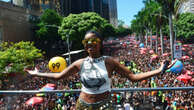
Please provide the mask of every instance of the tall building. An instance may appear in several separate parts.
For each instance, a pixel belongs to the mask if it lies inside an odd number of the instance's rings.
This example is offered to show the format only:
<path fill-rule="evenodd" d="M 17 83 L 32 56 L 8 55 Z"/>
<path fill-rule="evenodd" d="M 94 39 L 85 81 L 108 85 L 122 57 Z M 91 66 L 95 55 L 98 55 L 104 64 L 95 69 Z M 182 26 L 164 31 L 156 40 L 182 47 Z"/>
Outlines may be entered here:
<path fill-rule="evenodd" d="M 117 4 L 116 0 L 13 0 L 13 4 L 17 5 L 22 6 L 31 10 L 35 10 L 41 12 L 46 9 L 49 8 L 49 9 L 53 9 L 60 13 L 60 14 L 64 16 L 68 16 L 71 13 L 76 14 L 84 12 L 95 12 L 102 16 L 102 17 L 106 19 L 112 24 L 115 26 L 117 26 Z"/>
<path fill-rule="evenodd" d="M 183 13 L 187 12 L 194 13 L 194 0 L 187 0 L 181 4 L 179 8 L 179 12 L 178 10 L 179 13 Z"/>
<path fill-rule="evenodd" d="M 84 12 L 95 12 L 102 16 L 102 17 L 106 19 L 112 24 L 115 26 L 117 26 L 117 4 L 116 0 L 65 0 L 63 4 L 64 8 L 64 16 L 68 16 L 71 13 L 75 13 L 73 14 Z"/>
<path fill-rule="evenodd" d="M 32 39 L 31 24 L 29 22 L 31 15 L 38 16 L 41 14 L 33 11 L 30 11 L 26 9 L 19 6 L 13 5 L 9 3 L 1 1 L 0 2 L 0 42 L 3 41 L 20 42 L 18 41 L 24 40 L 22 41 L 27 41 Z M 17 3 L 19 3 L 18 1 Z"/>

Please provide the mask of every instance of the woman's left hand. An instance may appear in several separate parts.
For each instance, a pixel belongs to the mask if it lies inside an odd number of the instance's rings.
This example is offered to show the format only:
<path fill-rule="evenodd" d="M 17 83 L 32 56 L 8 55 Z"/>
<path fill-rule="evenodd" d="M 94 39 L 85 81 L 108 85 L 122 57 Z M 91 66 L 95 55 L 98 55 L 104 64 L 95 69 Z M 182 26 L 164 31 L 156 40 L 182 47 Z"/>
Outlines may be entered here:
<path fill-rule="evenodd" d="M 161 63 L 160 69 L 163 74 L 167 69 L 171 68 L 176 62 L 178 60 L 176 59 L 170 64 L 169 63 L 171 62 L 166 60 L 162 62 Z"/>

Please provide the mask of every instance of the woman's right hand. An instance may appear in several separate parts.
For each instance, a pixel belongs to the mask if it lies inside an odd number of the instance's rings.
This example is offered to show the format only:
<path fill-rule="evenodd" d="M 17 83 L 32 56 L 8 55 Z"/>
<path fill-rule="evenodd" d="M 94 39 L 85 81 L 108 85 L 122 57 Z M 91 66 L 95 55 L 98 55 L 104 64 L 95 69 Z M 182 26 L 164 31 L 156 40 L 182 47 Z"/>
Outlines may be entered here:
<path fill-rule="evenodd" d="M 25 69 L 23 70 L 29 73 L 29 74 L 34 76 L 38 74 L 39 72 L 37 68 L 36 69 L 36 66 L 34 70 Z"/>

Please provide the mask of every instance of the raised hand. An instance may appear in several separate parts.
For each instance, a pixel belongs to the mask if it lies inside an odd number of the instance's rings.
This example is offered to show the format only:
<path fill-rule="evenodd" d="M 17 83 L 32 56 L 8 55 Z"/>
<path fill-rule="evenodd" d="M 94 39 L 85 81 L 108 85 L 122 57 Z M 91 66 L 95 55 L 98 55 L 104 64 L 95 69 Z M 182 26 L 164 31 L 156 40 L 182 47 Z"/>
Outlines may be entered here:
<path fill-rule="evenodd" d="M 37 68 L 36 69 L 36 66 L 34 70 L 29 70 L 27 69 L 23 70 L 27 72 L 31 75 L 37 75 L 39 72 Z"/>
<path fill-rule="evenodd" d="M 170 65 L 170 61 L 166 60 L 161 63 L 161 67 L 160 68 L 162 73 L 164 73 L 166 70 L 170 68 L 176 63 L 177 59 L 175 59 Z"/>
<path fill-rule="evenodd" d="M 168 65 L 168 70 L 170 68 L 176 63 L 177 59 L 175 59 L 172 63 Z"/>

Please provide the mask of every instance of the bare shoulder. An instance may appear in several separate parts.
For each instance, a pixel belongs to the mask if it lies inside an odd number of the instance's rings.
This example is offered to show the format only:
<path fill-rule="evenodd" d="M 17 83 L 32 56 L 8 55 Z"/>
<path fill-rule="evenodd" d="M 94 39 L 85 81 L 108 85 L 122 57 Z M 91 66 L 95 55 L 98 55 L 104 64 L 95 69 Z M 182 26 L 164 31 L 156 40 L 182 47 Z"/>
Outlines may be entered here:
<path fill-rule="evenodd" d="M 107 57 L 106 60 L 106 61 L 111 63 L 115 62 L 119 62 L 119 60 L 117 58 L 113 57 L 109 56 L 111 57 Z"/>
<path fill-rule="evenodd" d="M 113 57 L 107 57 L 105 61 L 107 65 L 112 65 L 110 66 L 115 67 L 115 64 L 116 66 L 118 62 L 119 63 L 118 59 Z"/>
<path fill-rule="evenodd" d="M 82 64 L 85 58 L 81 58 L 83 59 L 79 59 L 72 63 L 72 66 L 74 66 L 78 69 L 80 70 Z"/>

